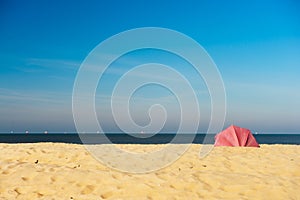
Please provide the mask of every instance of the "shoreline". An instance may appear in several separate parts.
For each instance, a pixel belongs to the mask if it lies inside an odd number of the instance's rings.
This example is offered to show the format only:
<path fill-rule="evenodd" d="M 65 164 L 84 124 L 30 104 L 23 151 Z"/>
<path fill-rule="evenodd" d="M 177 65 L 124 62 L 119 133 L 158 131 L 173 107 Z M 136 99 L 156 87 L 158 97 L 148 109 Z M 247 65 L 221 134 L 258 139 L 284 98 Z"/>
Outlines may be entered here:
<path fill-rule="evenodd" d="M 90 144 L 106 144 L 109 142 L 116 144 L 164 144 L 171 143 L 175 136 L 175 134 L 162 134 L 150 135 L 144 134 L 141 136 L 137 135 L 133 136 L 124 134 L 110 134 L 106 135 L 88 134 L 83 135 L 79 136 L 78 134 L 54 134 L 51 133 L 47 134 L 0 134 L 0 143 L 28 143 L 45 142 L 68 143 L 83 144 L 81 143 Z M 258 134 L 254 136 L 257 142 L 261 144 L 300 144 L 300 134 Z M 214 144 L 215 139 L 213 134 L 201 134 L 193 135 L 185 134 L 180 136 L 173 142 L 178 144 L 183 143 L 204 144 Z"/>

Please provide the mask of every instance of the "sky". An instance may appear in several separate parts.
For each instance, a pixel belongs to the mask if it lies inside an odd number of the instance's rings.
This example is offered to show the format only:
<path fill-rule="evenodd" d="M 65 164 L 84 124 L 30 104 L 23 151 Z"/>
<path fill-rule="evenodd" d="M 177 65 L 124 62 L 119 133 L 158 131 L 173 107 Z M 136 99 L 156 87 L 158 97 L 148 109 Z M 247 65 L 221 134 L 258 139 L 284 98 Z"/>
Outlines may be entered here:
<path fill-rule="evenodd" d="M 0 0 L 0 132 L 24 132 L 28 130 L 32 132 L 76 132 L 72 112 L 72 92 L 77 73 L 81 64 L 89 54 L 99 43 L 116 34 L 131 29 L 145 27 L 161 27 L 178 31 L 194 39 L 205 49 L 217 66 L 224 83 L 226 95 L 226 115 L 224 127 L 233 124 L 239 125 L 261 133 L 300 133 L 300 77 L 300 3 L 294 0 L 252 1 L 143 1 L 37 1 Z M 122 73 L 138 64 L 153 62 L 168 64 L 191 80 L 200 103 L 201 120 L 198 131 L 206 131 L 209 122 L 211 107 L 208 91 L 201 77 L 197 77 L 187 63 L 165 52 L 148 49 L 127 54 L 120 58 L 110 66 L 110 69 L 99 83 L 96 95 L 96 107 L 99 120 L 104 131 L 111 132 L 119 131 L 110 112 L 110 91 Z M 168 115 L 163 131 L 172 132 L 176 130 L 180 121 L 180 111 L 178 102 L 167 88 L 148 85 L 135 92 L 130 102 L 130 108 L 132 117 L 138 125 L 145 126 L 149 123 L 148 108 L 157 103 L 164 105 Z M 150 70 L 149 73 L 140 75 L 141 80 L 145 74 L 157 79 L 169 79 L 168 74 L 158 74 Z M 159 119 L 161 113 L 153 116 Z M 177 87 L 182 87 L 178 82 Z"/>

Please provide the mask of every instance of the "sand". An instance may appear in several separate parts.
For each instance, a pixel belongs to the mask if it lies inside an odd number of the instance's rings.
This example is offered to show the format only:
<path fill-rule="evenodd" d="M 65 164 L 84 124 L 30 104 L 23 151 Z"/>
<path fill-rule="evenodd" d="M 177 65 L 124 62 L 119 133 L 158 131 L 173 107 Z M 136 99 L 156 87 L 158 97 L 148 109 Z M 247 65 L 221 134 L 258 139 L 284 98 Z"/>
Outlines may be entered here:
<path fill-rule="evenodd" d="M 82 145 L 55 143 L 39 143 L 35 144 L 0 144 L 0 199 L 101 199 L 300 199 L 300 145 L 263 145 L 259 148 L 225 147 L 216 147 L 203 159 L 198 158 L 201 145 L 192 145 L 186 153 L 172 165 L 152 173 L 138 174 L 123 173 L 112 169 L 98 162 Z M 123 148 L 135 151 L 148 151 L 160 147 L 156 145 L 119 145 Z"/>

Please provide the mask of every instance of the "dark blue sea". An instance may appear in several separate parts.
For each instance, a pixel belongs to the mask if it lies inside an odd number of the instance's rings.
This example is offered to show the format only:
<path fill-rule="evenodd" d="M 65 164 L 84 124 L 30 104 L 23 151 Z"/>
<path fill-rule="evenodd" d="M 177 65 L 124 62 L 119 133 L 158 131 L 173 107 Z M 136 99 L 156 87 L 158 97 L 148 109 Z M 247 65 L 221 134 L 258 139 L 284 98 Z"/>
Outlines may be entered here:
<path fill-rule="evenodd" d="M 133 135 L 111 133 L 109 134 L 85 134 L 85 144 L 105 144 L 109 142 L 104 138 L 108 138 L 111 143 L 118 144 L 163 144 L 170 143 L 174 138 L 176 134 L 164 134 L 162 133 L 151 136 L 151 135 L 144 134 L 142 139 L 139 134 Z M 9 134 L 2 133 L 0 136 L 0 143 L 27 143 L 48 142 L 52 142 L 81 144 L 83 143 L 81 139 L 78 134 L 74 133 L 73 134 L 69 133 L 68 134 L 56 133 L 41 134 L 35 133 L 26 134 L 24 133 L 7 133 Z M 300 144 L 300 134 L 256 134 L 254 136 L 259 144 Z M 204 140 L 206 144 L 214 144 L 214 134 L 202 134 L 198 133 L 193 139 L 193 135 L 189 134 L 181 134 L 180 138 L 171 143 L 190 143 L 190 141 L 196 144 L 202 144 Z"/>

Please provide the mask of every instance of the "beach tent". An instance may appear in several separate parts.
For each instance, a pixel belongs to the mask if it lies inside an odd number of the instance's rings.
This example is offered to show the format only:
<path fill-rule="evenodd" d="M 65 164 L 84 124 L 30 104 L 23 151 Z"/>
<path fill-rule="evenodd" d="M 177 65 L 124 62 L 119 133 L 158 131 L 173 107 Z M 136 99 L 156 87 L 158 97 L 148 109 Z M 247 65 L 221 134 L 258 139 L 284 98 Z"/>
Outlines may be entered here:
<path fill-rule="evenodd" d="M 250 130 L 236 126 L 232 125 L 231 126 L 219 133 L 215 136 L 215 142 L 214 146 L 238 146 L 255 147 L 259 147 L 259 145 L 256 140 L 252 134 Z"/>

